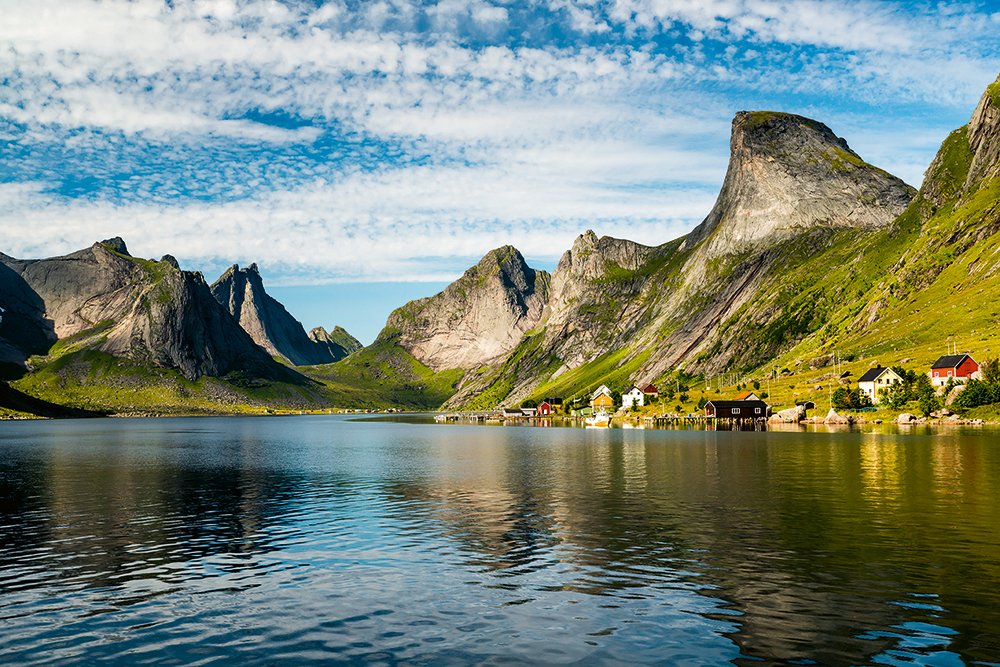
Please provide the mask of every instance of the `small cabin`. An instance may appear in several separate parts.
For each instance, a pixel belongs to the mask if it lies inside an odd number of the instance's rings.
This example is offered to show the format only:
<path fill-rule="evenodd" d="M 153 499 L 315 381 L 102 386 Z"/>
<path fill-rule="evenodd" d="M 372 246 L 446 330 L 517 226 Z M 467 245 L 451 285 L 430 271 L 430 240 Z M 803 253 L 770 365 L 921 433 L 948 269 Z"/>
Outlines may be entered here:
<path fill-rule="evenodd" d="M 538 405 L 536 409 L 539 416 L 549 416 L 553 414 L 553 407 L 548 401 L 544 401 Z"/>
<path fill-rule="evenodd" d="M 525 416 L 521 409 L 513 409 L 503 408 L 501 411 L 501 416 L 506 419 L 519 418 Z"/>
<path fill-rule="evenodd" d="M 659 395 L 658 388 L 652 384 L 648 384 L 642 389 L 642 393 L 648 398 L 657 398 Z"/>
<path fill-rule="evenodd" d="M 709 401 L 705 406 L 705 415 L 709 418 L 742 421 L 764 419 L 768 418 L 769 408 L 763 400 L 719 400 L 717 401 Z"/>
<path fill-rule="evenodd" d="M 634 385 L 622 394 L 622 406 L 625 410 L 634 407 L 640 407 L 644 405 L 645 396 L 642 390 Z"/>
<path fill-rule="evenodd" d="M 968 353 L 959 355 L 946 355 L 939 358 L 932 366 L 930 373 L 931 383 L 935 386 L 942 386 L 947 384 L 950 378 L 953 382 L 964 383 L 970 379 L 979 379 L 980 366 Z"/>
<path fill-rule="evenodd" d="M 537 411 L 537 407 L 521 407 L 521 413 L 526 417 L 532 417 L 536 416 Z"/>

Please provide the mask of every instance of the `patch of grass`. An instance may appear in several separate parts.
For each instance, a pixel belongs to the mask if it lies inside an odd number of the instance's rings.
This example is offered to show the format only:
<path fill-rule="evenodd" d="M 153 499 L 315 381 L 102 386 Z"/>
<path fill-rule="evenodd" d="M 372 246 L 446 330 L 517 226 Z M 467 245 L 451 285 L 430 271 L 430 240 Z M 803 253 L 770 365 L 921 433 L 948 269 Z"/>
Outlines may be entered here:
<path fill-rule="evenodd" d="M 997 81 L 987 86 L 986 93 L 992 105 L 1000 109 L 1000 81 Z"/>

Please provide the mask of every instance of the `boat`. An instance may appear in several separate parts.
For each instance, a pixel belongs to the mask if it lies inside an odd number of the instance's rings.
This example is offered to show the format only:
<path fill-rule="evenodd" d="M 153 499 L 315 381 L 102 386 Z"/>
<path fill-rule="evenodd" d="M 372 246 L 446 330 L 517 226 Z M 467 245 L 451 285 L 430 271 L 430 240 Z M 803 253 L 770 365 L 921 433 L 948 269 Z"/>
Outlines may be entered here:
<path fill-rule="evenodd" d="M 603 410 L 590 417 L 585 418 L 585 423 L 587 427 L 606 428 L 610 427 L 611 421 L 611 416 Z"/>

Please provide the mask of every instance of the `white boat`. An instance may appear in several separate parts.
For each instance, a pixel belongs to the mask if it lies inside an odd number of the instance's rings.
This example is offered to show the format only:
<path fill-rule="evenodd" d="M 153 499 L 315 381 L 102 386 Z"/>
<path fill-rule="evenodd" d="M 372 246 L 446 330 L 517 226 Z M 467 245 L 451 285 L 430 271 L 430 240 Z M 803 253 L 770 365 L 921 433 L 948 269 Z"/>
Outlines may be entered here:
<path fill-rule="evenodd" d="M 611 416 L 603 410 L 590 417 L 585 418 L 585 423 L 587 427 L 606 428 L 610 427 L 611 421 Z"/>

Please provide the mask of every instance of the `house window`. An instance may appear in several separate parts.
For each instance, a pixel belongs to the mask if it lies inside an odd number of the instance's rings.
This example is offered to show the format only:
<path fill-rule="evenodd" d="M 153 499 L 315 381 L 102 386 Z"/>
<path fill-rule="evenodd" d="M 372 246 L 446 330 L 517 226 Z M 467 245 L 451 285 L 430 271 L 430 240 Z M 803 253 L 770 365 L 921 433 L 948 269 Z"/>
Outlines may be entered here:
<path fill-rule="evenodd" d="M 733 408 L 732 411 L 733 414 L 739 414 L 740 412 L 740 408 Z"/>
<path fill-rule="evenodd" d="M 934 371 L 933 375 L 935 378 L 939 377 L 939 373 L 938 371 Z"/>
<path fill-rule="evenodd" d="M 761 410 L 760 408 L 756 408 L 755 411 L 756 414 L 761 414 Z"/>
<path fill-rule="evenodd" d="M 948 373 L 948 377 L 952 377 L 953 375 L 953 371 L 949 370 Z"/>

